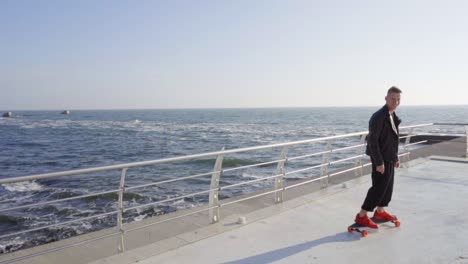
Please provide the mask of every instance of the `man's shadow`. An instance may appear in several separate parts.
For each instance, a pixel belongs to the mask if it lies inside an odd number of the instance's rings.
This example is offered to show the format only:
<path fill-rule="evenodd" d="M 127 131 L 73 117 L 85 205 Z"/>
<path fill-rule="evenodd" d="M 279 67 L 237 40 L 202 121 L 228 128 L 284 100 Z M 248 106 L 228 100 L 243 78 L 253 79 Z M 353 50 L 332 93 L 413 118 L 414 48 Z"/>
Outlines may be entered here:
<path fill-rule="evenodd" d="M 295 245 L 267 252 L 262 254 L 241 259 L 223 263 L 226 264 L 247 264 L 251 263 L 260 264 L 264 264 L 269 263 L 283 259 L 298 253 L 321 245 L 326 243 L 341 242 L 350 242 L 360 240 L 361 236 L 353 234 L 349 234 L 348 232 L 344 232 L 333 235 L 324 237 L 316 240 L 310 241 Z"/>

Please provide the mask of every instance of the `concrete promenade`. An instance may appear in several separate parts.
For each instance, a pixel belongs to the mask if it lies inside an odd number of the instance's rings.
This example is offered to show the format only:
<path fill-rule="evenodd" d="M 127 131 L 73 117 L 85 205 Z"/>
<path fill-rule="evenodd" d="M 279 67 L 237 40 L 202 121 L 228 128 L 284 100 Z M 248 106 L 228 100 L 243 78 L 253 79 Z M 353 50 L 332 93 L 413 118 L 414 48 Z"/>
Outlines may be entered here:
<path fill-rule="evenodd" d="M 226 217 L 222 222 L 139 248 L 93 262 L 94 264 L 115 263 L 214 263 L 244 264 L 249 263 L 422 263 L 468 263 L 468 159 L 433 156 L 410 161 L 411 166 L 396 170 L 395 192 L 389 211 L 397 215 L 401 221 L 401 227 L 397 228 L 390 224 L 385 224 L 375 231 L 369 231 L 369 235 L 364 238 L 358 233 L 347 233 L 347 226 L 352 223 L 370 185 L 370 176 L 366 175 L 335 186 L 246 214 L 247 224 L 239 224 L 235 217 Z"/>

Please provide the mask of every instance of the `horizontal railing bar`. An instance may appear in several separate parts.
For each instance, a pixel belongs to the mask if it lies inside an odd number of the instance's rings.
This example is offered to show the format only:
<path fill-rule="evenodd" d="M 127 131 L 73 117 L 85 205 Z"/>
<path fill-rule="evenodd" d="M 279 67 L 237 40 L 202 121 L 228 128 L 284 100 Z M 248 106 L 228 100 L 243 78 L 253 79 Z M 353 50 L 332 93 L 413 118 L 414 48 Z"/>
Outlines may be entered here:
<path fill-rule="evenodd" d="M 402 129 L 417 128 L 420 127 L 431 126 L 435 124 L 433 123 L 427 123 L 425 124 L 414 125 L 406 126 L 399 127 L 400 131 Z"/>
<path fill-rule="evenodd" d="M 433 123 L 433 125 L 448 125 L 463 126 L 468 126 L 468 123 L 451 123 L 439 122 L 435 122 L 437 123 Z"/>
<path fill-rule="evenodd" d="M 435 132 L 419 133 L 416 135 L 421 136 L 450 136 L 461 137 L 465 137 L 466 135 L 465 133 L 460 131 L 462 133 L 449 133 Z"/>
<path fill-rule="evenodd" d="M 3 179 L 0 180 L 0 184 L 31 180 L 41 179 L 53 177 L 66 176 L 76 174 L 82 174 L 110 170 L 152 165 L 182 161 L 229 154 L 274 148 L 297 145 L 301 144 L 310 143 L 356 136 L 369 133 L 366 131 L 364 132 L 359 132 L 342 135 L 333 136 L 311 139 L 266 145 L 260 146 L 241 148 L 236 149 L 219 151 L 196 154 L 177 157 L 154 160 L 121 164 L 93 168 L 73 170 L 61 172 L 49 173 Z"/>
<path fill-rule="evenodd" d="M 355 170 L 360 168 L 363 167 L 371 165 L 373 163 L 367 163 L 360 166 L 358 166 L 346 169 L 347 170 L 341 170 L 335 173 L 329 174 L 330 177 L 334 176 L 347 172 Z M 404 156 L 409 154 L 411 153 L 407 152 L 399 155 L 397 156 Z M 329 176 L 322 176 L 324 177 L 320 177 L 320 178 L 324 178 Z M 356 157 L 352 157 L 355 158 L 357 158 Z M 364 156 L 366 155 L 361 155 Z M 356 156 L 358 157 L 360 156 Z M 314 180 L 316 180 L 315 178 Z"/>
<path fill-rule="evenodd" d="M 371 166 L 373 164 L 370 162 L 368 163 L 366 163 L 361 166 L 363 167 Z"/>
<path fill-rule="evenodd" d="M 223 207 L 232 204 L 248 200 L 255 198 L 261 197 L 270 194 L 275 193 L 282 190 L 283 189 L 277 189 L 270 191 L 255 195 L 244 198 L 238 199 L 234 201 L 224 203 L 220 204 L 220 207 Z"/>
<path fill-rule="evenodd" d="M 346 170 L 339 171 L 334 173 L 329 174 L 330 178 L 331 177 L 344 173 L 355 170 L 363 167 L 360 165 L 355 167 L 354 167 L 346 169 Z"/>
<path fill-rule="evenodd" d="M 113 191 L 109 191 L 103 192 L 90 194 L 77 196 L 49 201 L 42 202 L 31 204 L 24 205 L 10 208 L 2 209 L 0 209 L 0 212 L 8 211 L 26 208 L 32 207 L 49 204 L 72 200 L 77 199 L 96 196 L 112 193 L 115 193 L 119 191 L 120 190 L 111 190 Z"/>
<path fill-rule="evenodd" d="M 231 171 L 243 169 L 253 167 L 261 166 L 265 165 L 274 164 L 280 162 L 288 160 L 286 159 L 279 159 L 281 160 L 277 160 L 268 162 L 260 163 L 249 165 L 241 166 L 233 168 L 225 169 L 224 168 L 223 172 L 229 172 Z"/>
<path fill-rule="evenodd" d="M 329 175 L 324 175 L 326 176 L 320 176 L 322 177 L 315 178 L 311 180 L 304 181 L 296 184 L 289 185 L 285 187 L 286 190 L 289 189 L 300 186 L 306 184 L 311 183 L 315 181 L 321 180 L 329 177 L 327 176 Z M 371 163 L 366 163 L 368 164 L 363 164 L 365 165 L 355 167 L 349 170 L 346 171 L 349 171 L 354 170 L 359 168 L 364 167 L 371 165 Z M 336 173 L 334 174 L 330 174 L 330 177 L 334 176 L 339 174 L 340 173 Z M 344 170 L 343 172 L 345 172 Z M 340 172 L 341 174 L 341 171 Z"/>
<path fill-rule="evenodd" d="M 127 211 L 136 209 L 150 206 L 167 202 L 183 199 L 185 198 L 194 196 L 211 192 L 211 191 L 218 190 L 217 188 L 215 189 L 211 189 L 204 191 L 199 192 L 181 196 L 176 197 L 164 200 L 146 204 L 142 205 L 134 206 L 135 207 L 130 207 L 123 209 L 123 212 L 127 212 Z"/>
<path fill-rule="evenodd" d="M 277 175 L 269 176 L 258 179 L 242 182 L 226 186 L 220 187 L 219 190 L 222 190 L 232 188 L 238 186 L 245 185 L 251 183 L 258 182 L 271 179 L 282 175 L 283 174 L 279 174 Z"/>
<path fill-rule="evenodd" d="M 286 160 L 290 161 L 288 160 L 293 160 L 305 158 L 313 156 L 318 156 L 324 154 L 333 152 L 330 150 L 326 150 L 328 151 L 324 151 L 310 154 L 303 155 L 301 156 L 291 157 L 287 157 L 289 158 Z"/>
<path fill-rule="evenodd" d="M 409 134 L 407 135 L 398 137 L 401 139 L 404 139 L 409 137 L 413 137 L 418 135 L 420 134 Z"/>
<path fill-rule="evenodd" d="M 91 216 L 77 219 L 72 220 L 54 224 L 44 226 L 36 228 L 29 229 L 27 230 L 10 233 L 5 235 L 1 235 L 0 238 L 2 238 L 17 235 L 30 232 L 36 231 L 48 228 L 53 227 L 64 225 L 76 222 L 80 222 L 86 220 L 102 216 L 105 216 L 118 213 L 118 211 L 111 211 L 113 212 L 109 212 L 101 214 Z"/>
<path fill-rule="evenodd" d="M 83 174 L 109 170 L 113 170 L 144 166 L 190 160 L 221 155 L 226 155 L 235 153 L 252 151 L 283 147 L 309 143 L 338 139 L 364 135 L 368 134 L 368 131 L 361 131 L 363 132 L 358 132 L 340 135 L 318 138 L 303 140 L 259 146 L 242 148 L 227 150 L 203 153 L 169 158 L 154 160 L 121 164 L 91 168 L 74 170 L 59 172 L 40 174 L 10 178 L 0 179 L 0 184 L 10 183 L 33 180 L 72 175 L 77 174 Z M 400 127 L 402 129 L 434 125 L 432 123 Z"/>
<path fill-rule="evenodd" d="M 309 180 L 305 181 L 295 184 L 289 185 L 285 187 L 285 190 L 289 189 L 303 185 L 317 181 L 328 177 L 328 175 L 324 175 L 326 176 L 323 176 Z"/>
<path fill-rule="evenodd" d="M 429 141 L 427 140 L 422 140 L 424 141 L 420 141 L 404 145 L 405 147 L 415 145 L 425 143 Z"/>
<path fill-rule="evenodd" d="M 366 144 L 357 144 L 359 145 L 355 145 L 341 148 L 333 149 L 332 148 L 332 152 L 336 152 L 344 150 L 352 149 L 364 146 L 366 146 Z"/>
<path fill-rule="evenodd" d="M 407 152 L 405 153 L 399 154 L 398 157 L 400 157 L 405 156 L 410 154 L 412 152 Z"/>
<path fill-rule="evenodd" d="M 121 232 L 117 232 L 113 233 L 102 236 L 95 238 L 85 240 L 71 244 L 67 245 L 60 246 L 52 249 L 48 249 L 43 251 L 27 255 L 12 259 L 4 261 L 0 261 L 0 264 L 5 264 L 12 263 L 20 261 L 34 257 L 40 256 L 45 254 L 72 247 L 96 241 L 110 237 L 121 234 L 119 233 Z"/>
<path fill-rule="evenodd" d="M 180 215 L 179 216 L 163 220 L 149 224 L 141 226 L 128 229 L 127 229 L 123 232 L 130 232 L 145 228 L 151 226 L 178 219 L 184 217 L 199 213 L 210 210 L 211 209 L 217 208 L 220 206 L 213 206 L 208 208 L 207 208 L 192 212 Z M 127 225 L 129 224 L 124 224 Z"/>
<path fill-rule="evenodd" d="M 222 171 L 212 171 L 214 172 L 210 172 L 199 174 L 193 175 L 179 178 L 171 179 L 157 182 L 146 184 L 136 186 L 126 187 L 125 190 L 129 190 L 134 189 L 146 187 L 163 184 L 172 182 L 185 180 L 189 179 L 196 178 L 204 176 L 212 175 L 214 173 L 218 173 Z"/>
<path fill-rule="evenodd" d="M 281 159 L 279 160 L 278 160 L 267 162 L 243 166 L 227 169 L 225 169 L 221 171 L 216 171 L 199 174 L 185 177 L 167 180 L 153 183 L 136 186 L 128 187 L 124 188 L 127 190 L 152 186 L 154 185 L 158 185 L 166 183 L 185 180 L 199 177 L 203 176 L 212 175 L 213 173 L 228 172 L 247 168 L 277 163 L 282 161 L 286 161 L 286 159 Z"/>
<path fill-rule="evenodd" d="M 290 172 L 285 173 L 285 175 L 288 175 L 300 172 L 307 171 L 313 169 L 322 167 L 330 165 L 327 163 L 323 163 L 325 164 L 321 164 L 305 168 L 293 171 L 288 171 Z"/>
<path fill-rule="evenodd" d="M 365 157 L 366 155 L 367 154 L 362 154 L 360 155 L 354 156 L 342 159 L 341 159 L 334 161 L 329 162 L 330 166 L 332 164 L 340 163 L 341 162 L 350 160 L 358 158 Z"/>
<path fill-rule="evenodd" d="M 290 157 L 287 159 L 288 161 L 293 160 L 305 158 L 313 156 L 316 156 L 328 153 L 336 152 L 344 150 L 352 149 L 364 146 L 367 144 L 359 144 L 357 145 L 356 145 L 340 148 L 324 151 L 310 154 L 302 155 L 303 156 Z"/>
<path fill-rule="evenodd" d="M 286 187 L 285 188 L 285 189 L 289 189 L 300 186 L 306 184 L 323 179 L 328 177 L 328 175 L 326 175 L 318 178 L 314 178 L 314 179 L 302 182 L 297 184 L 289 185 Z M 360 166 L 358 166 L 353 168 L 349 170 L 346 171 L 349 171 L 354 170 L 359 168 L 364 167 L 371 165 L 371 163 L 367 163 Z M 334 174 L 330 174 L 330 177 L 334 176 L 339 174 L 340 173 L 336 173 Z M 345 172 L 344 170 L 343 172 Z M 340 172 L 341 174 L 341 171 Z"/>

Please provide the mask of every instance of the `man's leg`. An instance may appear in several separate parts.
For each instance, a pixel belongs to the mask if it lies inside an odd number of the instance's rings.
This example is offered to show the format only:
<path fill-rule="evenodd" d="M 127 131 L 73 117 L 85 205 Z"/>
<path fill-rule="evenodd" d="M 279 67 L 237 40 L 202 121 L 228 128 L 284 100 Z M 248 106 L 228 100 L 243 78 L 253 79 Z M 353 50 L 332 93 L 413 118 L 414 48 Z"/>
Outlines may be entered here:
<path fill-rule="evenodd" d="M 382 209 L 388 206 L 392 198 L 394 182 L 394 171 L 395 171 L 394 167 L 394 163 L 390 162 L 385 162 L 385 165 L 387 169 L 385 171 L 386 176 L 388 180 L 383 196 L 381 200 L 378 204 L 378 207 Z"/>
<path fill-rule="evenodd" d="M 376 210 L 377 214 L 378 215 L 374 214 L 374 217 L 379 218 L 383 218 L 388 220 L 392 220 L 397 218 L 385 212 L 385 206 L 386 208 L 389 204 L 391 200 L 393 192 L 394 178 L 394 164 L 392 163 L 386 163 L 385 166 L 389 168 L 387 169 L 385 173 L 387 174 L 388 178 L 388 184 L 381 201 L 380 202 Z"/>
<path fill-rule="evenodd" d="M 381 210 L 388 205 L 392 197 L 393 190 L 394 172 L 394 164 L 390 162 L 384 162 L 385 170 L 383 174 L 376 171 L 376 166 L 372 162 L 372 185 L 369 189 L 363 204 L 359 213 L 360 216 L 364 216 L 368 212 L 372 212 L 378 206 L 377 210 Z"/>

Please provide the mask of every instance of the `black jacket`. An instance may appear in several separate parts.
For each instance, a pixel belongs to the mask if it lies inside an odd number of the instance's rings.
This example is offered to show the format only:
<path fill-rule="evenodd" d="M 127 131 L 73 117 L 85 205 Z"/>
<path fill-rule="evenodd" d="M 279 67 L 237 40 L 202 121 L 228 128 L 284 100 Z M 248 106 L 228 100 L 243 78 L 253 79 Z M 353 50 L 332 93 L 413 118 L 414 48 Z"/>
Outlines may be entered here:
<path fill-rule="evenodd" d="M 376 166 L 384 164 L 384 161 L 390 162 L 394 162 L 398 161 L 399 129 L 399 125 L 401 121 L 395 113 L 393 113 L 393 119 L 398 133 L 395 133 L 392 128 L 388 106 L 384 105 L 383 107 L 373 114 L 369 121 L 369 132 L 366 150 L 366 154 L 370 156 Z"/>

